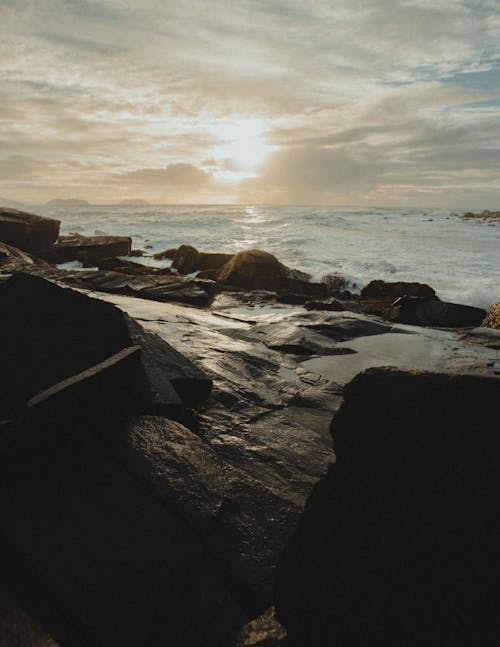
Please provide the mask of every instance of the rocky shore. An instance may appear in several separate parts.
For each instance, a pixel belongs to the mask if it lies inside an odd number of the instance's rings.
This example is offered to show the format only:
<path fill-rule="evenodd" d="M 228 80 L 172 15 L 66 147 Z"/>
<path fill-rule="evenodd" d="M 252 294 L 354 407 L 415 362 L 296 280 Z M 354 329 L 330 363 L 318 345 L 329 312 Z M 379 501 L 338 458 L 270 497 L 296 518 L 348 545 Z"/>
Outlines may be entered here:
<path fill-rule="evenodd" d="M 161 269 L 134 262 L 129 237 L 58 238 L 58 223 L 0 208 L 0 331 L 2 386 L 0 393 L 1 555 L 0 637 L 2 645 L 238 647 L 282 645 L 433 645 L 486 643 L 495 633 L 497 602 L 487 604 L 483 594 L 498 574 L 494 561 L 498 524 L 495 502 L 499 486 L 495 459 L 500 376 L 500 326 L 497 304 L 489 311 L 441 301 L 427 284 L 373 281 L 356 294 L 334 273 L 316 283 L 261 249 L 231 255 L 202 253 L 187 245 L 165 251 L 173 266 Z M 53 265 L 75 259 L 95 269 L 65 270 Z"/>

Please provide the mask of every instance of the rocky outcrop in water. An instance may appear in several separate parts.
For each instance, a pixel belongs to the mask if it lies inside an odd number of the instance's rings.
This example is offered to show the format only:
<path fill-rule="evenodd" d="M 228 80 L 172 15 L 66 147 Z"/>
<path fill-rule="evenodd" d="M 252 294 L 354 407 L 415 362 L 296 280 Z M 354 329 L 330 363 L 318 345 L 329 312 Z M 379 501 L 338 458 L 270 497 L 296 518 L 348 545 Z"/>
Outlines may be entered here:
<path fill-rule="evenodd" d="M 498 575 L 496 538 L 500 530 L 497 509 L 499 478 L 494 457 L 499 449 L 494 424 L 500 392 L 500 378 L 405 372 L 389 369 L 373 369 L 356 377 L 347 387 L 343 404 L 331 427 L 337 459 L 325 478 L 313 491 L 296 533 L 280 563 L 277 581 L 277 617 L 286 625 L 290 646 L 319 645 L 426 645 L 494 643 L 498 635 L 497 598 L 489 596 Z"/>
<path fill-rule="evenodd" d="M 189 274 L 196 271 L 213 271 L 218 270 L 232 258 L 232 254 L 200 252 L 190 245 L 181 245 L 175 252 L 172 258 L 172 267 L 182 274 Z M 167 250 L 159 256 L 155 258 L 168 258 L 167 254 L 169 250 Z"/>
<path fill-rule="evenodd" d="M 49 248 L 58 238 L 59 233 L 60 221 L 53 219 L 40 216 L 15 209 L 5 208 L 0 207 L 0 241 L 7 244 L 28 252 L 38 252 Z"/>
<path fill-rule="evenodd" d="M 44 259 L 56 264 L 63 263 L 76 260 L 80 261 L 85 265 L 94 265 L 106 258 L 121 256 L 128 256 L 131 251 L 131 238 L 124 236 L 96 236 L 88 237 L 77 235 L 71 236 L 61 236 L 56 244 L 43 253 Z"/>

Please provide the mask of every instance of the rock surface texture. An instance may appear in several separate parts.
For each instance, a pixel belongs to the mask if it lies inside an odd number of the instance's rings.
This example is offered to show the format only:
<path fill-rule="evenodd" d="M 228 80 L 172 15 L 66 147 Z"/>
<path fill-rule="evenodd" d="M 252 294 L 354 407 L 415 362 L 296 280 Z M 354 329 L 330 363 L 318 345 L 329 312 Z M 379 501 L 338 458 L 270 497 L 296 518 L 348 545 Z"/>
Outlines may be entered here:
<path fill-rule="evenodd" d="M 53 263 L 63 263 L 76 260 L 80 261 L 87 265 L 94 265 L 103 259 L 118 256 L 128 256 L 131 251 L 131 238 L 123 236 L 98 236 L 86 237 L 78 235 L 72 236 L 62 236 L 55 245 L 45 252 L 43 257 L 47 260 Z"/>
<path fill-rule="evenodd" d="M 58 239 L 60 223 L 58 220 L 43 217 L 15 209 L 5 208 L 0 207 L 0 242 L 2 242 L 28 252 L 35 252 L 47 249 Z"/>
<path fill-rule="evenodd" d="M 482 321 L 482 326 L 494 329 L 500 329 L 500 302 L 492 305 L 485 318 L 483 322 Z"/>
<path fill-rule="evenodd" d="M 500 395 L 500 378 L 405 372 L 392 369 L 373 369 L 357 376 L 346 388 L 344 404 L 331 425 L 337 459 L 325 478 L 313 491 L 296 533 L 280 563 L 277 582 L 277 615 L 287 628 L 290 645 L 395 645 L 418 646 L 493 644 L 499 636 L 498 596 L 493 592 L 498 575 L 499 475 L 496 463 L 498 440 L 494 424 Z"/>

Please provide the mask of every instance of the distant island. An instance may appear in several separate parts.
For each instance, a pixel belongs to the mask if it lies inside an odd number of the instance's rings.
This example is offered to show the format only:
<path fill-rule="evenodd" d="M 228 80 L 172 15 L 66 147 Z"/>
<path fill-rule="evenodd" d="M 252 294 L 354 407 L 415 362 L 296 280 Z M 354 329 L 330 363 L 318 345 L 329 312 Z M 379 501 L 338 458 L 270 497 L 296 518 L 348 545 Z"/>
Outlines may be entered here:
<path fill-rule="evenodd" d="M 26 208 L 24 207 L 26 206 L 21 203 L 14 200 L 8 199 L 5 198 L 0 196 L 0 207 L 8 208 L 21 209 Z"/>
<path fill-rule="evenodd" d="M 129 198 L 131 199 L 125 199 L 121 200 L 118 204 L 120 205 L 127 206 L 150 206 L 150 204 L 148 201 L 141 199 Z"/>
<path fill-rule="evenodd" d="M 51 199 L 42 206 L 66 207 L 76 207 L 93 206 L 88 201 L 79 199 Z"/>

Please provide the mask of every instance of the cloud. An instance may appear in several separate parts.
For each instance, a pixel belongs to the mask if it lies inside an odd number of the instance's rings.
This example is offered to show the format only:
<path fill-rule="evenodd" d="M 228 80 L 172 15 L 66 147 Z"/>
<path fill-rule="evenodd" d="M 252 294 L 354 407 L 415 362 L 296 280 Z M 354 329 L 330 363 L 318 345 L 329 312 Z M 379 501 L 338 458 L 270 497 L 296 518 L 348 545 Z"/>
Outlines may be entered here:
<path fill-rule="evenodd" d="M 133 3 L 129 0 L 54 0 L 17 2 L 4 0 L 0 2 L 0 160 L 11 159 L 20 156 L 39 161 L 39 167 L 26 172 L 15 190 L 36 194 L 54 186 L 53 177 L 93 196 L 97 185 L 101 195 L 110 195 L 122 181 L 149 190 L 182 185 L 194 199 L 208 191 L 231 193 L 228 187 L 217 183 L 210 173 L 237 170 L 236 160 L 217 159 L 218 125 L 257 118 L 267 125 L 268 142 L 279 148 L 253 179 L 242 179 L 240 195 L 270 200 L 399 200 L 423 194 L 440 199 L 458 185 L 473 198 L 484 188 L 476 174 L 481 173 L 490 182 L 489 195 L 497 196 L 496 160 L 500 139 L 500 19 L 497 0 L 382 0 L 372 3 L 361 0 L 317 0 L 312 4 L 297 0 L 201 0 Z M 0 190 L 19 180 L 1 175 Z"/>
<path fill-rule="evenodd" d="M 128 184 L 172 186 L 176 186 L 188 188 L 207 186 L 211 179 L 211 175 L 207 172 L 187 163 L 168 164 L 165 168 L 147 168 L 120 174 L 119 179 Z"/>

